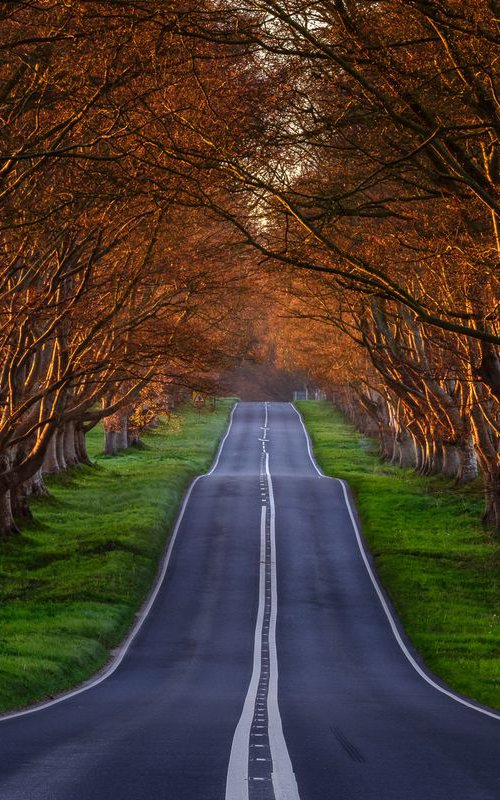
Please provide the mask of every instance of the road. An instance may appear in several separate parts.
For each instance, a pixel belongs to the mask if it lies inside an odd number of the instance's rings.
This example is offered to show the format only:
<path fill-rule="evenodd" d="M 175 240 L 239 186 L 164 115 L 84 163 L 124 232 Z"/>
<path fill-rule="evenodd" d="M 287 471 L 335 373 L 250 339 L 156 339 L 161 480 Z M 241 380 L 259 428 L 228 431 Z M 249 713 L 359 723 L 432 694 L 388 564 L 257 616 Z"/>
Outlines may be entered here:
<path fill-rule="evenodd" d="M 498 800 L 500 796 L 500 717 L 467 705 L 422 671 L 390 615 L 357 536 L 355 516 L 343 483 L 322 477 L 312 460 L 301 420 L 289 404 L 239 403 L 214 469 L 195 483 L 183 509 L 165 565 L 166 574 L 147 616 L 139 618 L 139 629 L 120 654 L 121 662 L 104 680 L 44 709 L 0 721 L 0 800 L 429 800 Z"/>

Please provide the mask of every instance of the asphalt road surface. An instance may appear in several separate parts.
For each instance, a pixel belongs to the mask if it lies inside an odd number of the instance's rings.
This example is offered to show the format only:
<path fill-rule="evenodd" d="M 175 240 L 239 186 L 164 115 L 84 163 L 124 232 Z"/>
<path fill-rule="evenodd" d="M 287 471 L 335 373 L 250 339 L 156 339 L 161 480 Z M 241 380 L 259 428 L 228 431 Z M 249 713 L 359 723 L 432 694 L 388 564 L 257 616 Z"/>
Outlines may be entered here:
<path fill-rule="evenodd" d="M 214 469 L 195 483 L 180 518 L 156 599 L 114 671 L 94 686 L 40 710 L 3 720 L 0 725 L 0 800 L 500 800 L 500 717 L 454 696 L 423 670 L 398 632 L 359 539 L 349 498 L 343 483 L 322 477 L 310 456 L 309 446 L 300 418 L 289 404 L 239 403 Z"/>

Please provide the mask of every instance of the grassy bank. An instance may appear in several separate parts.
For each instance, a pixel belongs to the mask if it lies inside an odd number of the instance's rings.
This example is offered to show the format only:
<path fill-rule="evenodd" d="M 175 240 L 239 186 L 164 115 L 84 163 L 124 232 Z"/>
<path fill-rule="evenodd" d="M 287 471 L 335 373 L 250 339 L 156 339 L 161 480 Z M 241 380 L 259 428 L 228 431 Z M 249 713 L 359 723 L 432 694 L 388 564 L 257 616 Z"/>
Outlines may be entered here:
<path fill-rule="evenodd" d="M 106 663 L 111 649 L 119 643 L 132 623 L 134 614 L 150 587 L 183 493 L 190 479 L 207 469 L 213 458 L 219 440 L 227 424 L 231 401 L 220 401 L 214 413 L 185 409 L 168 424 L 164 423 L 144 437 L 144 448 L 127 450 L 112 459 L 102 456 L 102 433 L 98 428 L 88 435 L 89 452 L 95 463 L 94 467 L 78 467 L 68 474 L 47 481 L 52 496 L 33 502 L 34 521 L 24 528 L 21 535 L 0 546 L 0 710 L 18 707 L 54 694 L 83 680 Z"/>
<path fill-rule="evenodd" d="M 375 557 L 379 574 L 403 622 L 409 637 L 432 671 L 460 692 L 496 708 L 500 708 L 500 548 L 480 524 L 482 505 L 481 489 L 477 484 L 458 491 L 443 477 L 422 478 L 412 472 L 381 463 L 374 445 L 361 436 L 327 403 L 301 402 L 297 404 L 303 415 L 312 439 L 317 460 L 326 474 L 347 479 L 353 491 L 363 523 L 363 532 Z"/>

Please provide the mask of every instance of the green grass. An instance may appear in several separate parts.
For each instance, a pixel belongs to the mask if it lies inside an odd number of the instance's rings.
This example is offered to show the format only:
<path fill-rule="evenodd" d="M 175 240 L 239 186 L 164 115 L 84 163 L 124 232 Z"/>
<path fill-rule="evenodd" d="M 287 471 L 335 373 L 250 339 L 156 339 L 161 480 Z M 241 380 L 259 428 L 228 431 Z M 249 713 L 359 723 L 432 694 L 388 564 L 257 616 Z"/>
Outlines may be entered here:
<path fill-rule="evenodd" d="M 89 452 L 95 463 L 93 467 L 80 467 L 47 481 L 51 497 L 36 500 L 32 505 L 34 521 L 23 527 L 22 534 L 0 544 L 0 710 L 17 708 L 57 693 L 87 678 L 108 661 L 110 650 L 122 640 L 152 583 L 184 490 L 192 477 L 206 470 L 212 461 L 219 440 L 226 426 L 232 401 L 219 401 L 215 413 L 185 408 L 172 424 L 164 423 L 144 437 L 144 447 L 127 450 L 112 458 L 102 456 L 102 430 L 96 428 L 88 436 Z"/>
<path fill-rule="evenodd" d="M 430 669 L 461 693 L 496 708 L 500 708 L 500 548 L 480 522 L 483 500 L 479 482 L 463 489 L 454 488 L 449 480 L 439 477 L 422 478 L 412 471 L 394 467 L 380 461 L 374 444 L 356 432 L 332 406 L 326 403 L 301 402 L 296 404 L 303 415 L 312 439 L 317 460 L 326 474 L 346 479 L 353 490 L 363 524 L 363 532 L 376 561 L 378 573 L 398 612 L 408 635 Z"/>

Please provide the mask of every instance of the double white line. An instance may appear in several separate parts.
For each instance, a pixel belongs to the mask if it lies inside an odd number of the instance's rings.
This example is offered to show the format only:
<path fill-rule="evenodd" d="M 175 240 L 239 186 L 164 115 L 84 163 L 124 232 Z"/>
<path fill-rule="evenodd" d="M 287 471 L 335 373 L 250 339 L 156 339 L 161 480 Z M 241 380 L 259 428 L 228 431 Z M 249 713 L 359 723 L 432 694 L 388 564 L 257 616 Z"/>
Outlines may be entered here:
<path fill-rule="evenodd" d="M 269 647 L 269 672 L 267 698 L 267 731 L 272 764 L 272 784 L 275 800 L 300 800 L 296 781 L 283 733 L 282 723 L 278 703 L 278 664 L 276 642 L 277 599 L 276 547 L 275 524 L 276 515 L 273 488 L 269 464 L 269 452 L 264 452 L 265 475 L 267 484 L 268 502 L 261 507 L 260 550 L 259 603 L 255 631 L 253 669 L 242 712 L 234 734 L 228 768 L 225 800 L 249 800 L 250 794 L 249 760 L 250 736 L 262 670 L 266 668 L 262 659 L 262 644 L 264 629 L 266 597 L 266 567 L 270 568 L 270 600 L 271 604 L 268 639 Z M 266 527 L 269 522 L 269 534 L 270 548 L 266 553 Z M 267 404 L 265 425 L 267 429 Z"/>
<path fill-rule="evenodd" d="M 290 758 L 284 737 L 278 702 L 278 666 L 276 642 L 277 600 L 276 545 L 275 530 L 275 506 L 272 481 L 269 466 L 269 453 L 266 453 L 266 473 L 269 495 L 270 530 L 271 546 L 271 614 L 269 635 L 270 669 L 268 700 L 268 729 L 273 768 L 272 781 L 276 800 L 300 800 L 297 785 Z"/>

